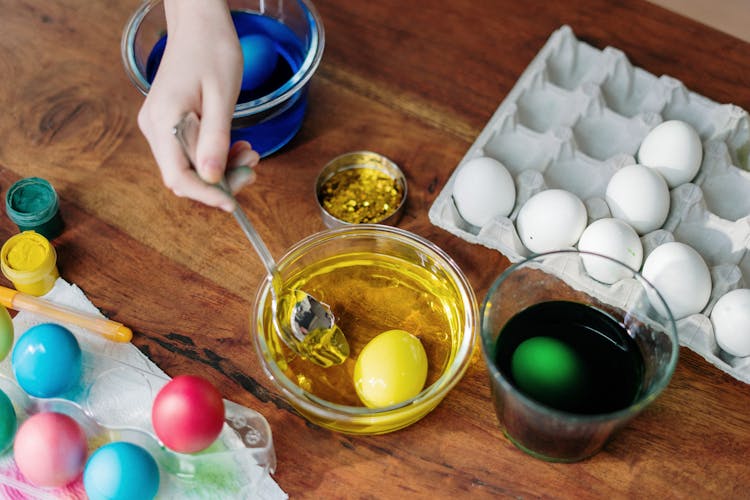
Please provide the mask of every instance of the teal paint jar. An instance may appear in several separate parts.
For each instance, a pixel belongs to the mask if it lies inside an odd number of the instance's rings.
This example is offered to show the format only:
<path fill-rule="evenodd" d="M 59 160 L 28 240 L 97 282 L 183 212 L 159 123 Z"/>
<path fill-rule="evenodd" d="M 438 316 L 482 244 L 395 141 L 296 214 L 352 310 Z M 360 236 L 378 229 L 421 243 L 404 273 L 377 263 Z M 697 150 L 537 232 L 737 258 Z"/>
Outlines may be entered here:
<path fill-rule="evenodd" d="M 21 232 L 29 230 L 33 230 L 51 240 L 60 235 L 65 227 L 59 211 L 59 201 L 57 193 L 50 183 L 44 179 L 36 177 L 30 177 L 18 181 L 12 185 L 6 194 L 6 212 L 8 216 L 18 227 Z"/>

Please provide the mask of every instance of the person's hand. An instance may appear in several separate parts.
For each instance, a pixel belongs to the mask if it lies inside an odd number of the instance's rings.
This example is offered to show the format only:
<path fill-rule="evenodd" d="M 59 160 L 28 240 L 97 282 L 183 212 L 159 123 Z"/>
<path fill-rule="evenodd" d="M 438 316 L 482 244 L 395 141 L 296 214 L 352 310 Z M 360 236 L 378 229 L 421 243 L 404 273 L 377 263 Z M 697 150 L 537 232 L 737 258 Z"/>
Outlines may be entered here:
<path fill-rule="evenodd" d="M 257 165 L 259 156 L 246 141 L 240 141 L 229 147 L 231 121 L 242 78 L 242 56 L 236 32 L 225 0 L 165 0 L 164 5 L 168 28 L 168 37 L 165 51 L 156 75 L 138 116 L 138 124 L 148 142 L 161 172 L 164 184 L 178 196 L 190 198 L 229 211 L 234 208 L 234 201 L 215 185 L 225 174 L 231 189 L 235 192 L 253 180 L 252 170 L 248 168 Z M 191 166 L 173 134 L 173 128 L 189 111 L 194 111 L 200 118 L 201 123 L 195 155 L 195 171 Z"/>

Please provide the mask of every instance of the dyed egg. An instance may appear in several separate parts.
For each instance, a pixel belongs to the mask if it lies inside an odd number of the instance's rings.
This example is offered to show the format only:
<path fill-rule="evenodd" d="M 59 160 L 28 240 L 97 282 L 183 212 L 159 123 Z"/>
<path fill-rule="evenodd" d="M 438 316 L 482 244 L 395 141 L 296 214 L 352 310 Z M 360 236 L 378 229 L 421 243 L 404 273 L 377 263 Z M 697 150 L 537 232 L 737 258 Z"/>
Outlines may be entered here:
<path fill-rule="evenodd" d="M 4 360 L 12 348 L 14 337 L 14 329 L 11 316 L 8 311 L 4 306 L 0 306 L 0 361 Z"/>
<path fill-rule="evenodd" d="M 83 470 L 87 454 L 87 443 L 85 434 L 76 421 L 68 415 L 51 412 L 34 414 L 22 424 L 18 430 L 14 444 L 14 458 L 19 469 L 27 480 L 38 486 L 47 487 L 58 487 L 66 485 L 77 478 Z"/>
<path fill-rule="evenodd" d="M 203 450 L 212 444 L 220 434 L 224 421 L 224 408 L 222 396 L 212 384 L 201 377 L 190 375 L 181 375 L 168 382 L 159 392 L 154 401 L 152 411 L 152 423 L 158 437 L 166 447 L 181 453 L 193 453 Z"/>
<path fill-rule="evenodd" d="M 241 86 L 242 90 L 247 91 L 253 90 L 263 84 L 271 75 L 276 67 L 278 56 L 273 42 L 266 36 L 261 34 L 245 35 L 239 39 L 243 58 L 243 74 Z"/>
<path fill-rule="evenodd" d="M 397 404 L 417 396 L 424 386 L 427 376 L 428 362 L 425 350 L 417 337 L 403 330 L 389 330 L 378 335 L 365 345 L 356 362 L 354 370 L 354 382 L 356 391 L 361 401 L 369 408 L 379 408 Z"/>
<path fill-rule="evenodd" d="M 155 460 L 146 450 L 139 446 L 128 442 L 114 442 L 105 445 L 95 451 L 91 456 L 85 466 L 83 477 L 84 488 L 90 500 L 149 500 L 155 497 L 159 489 L 160 479 L 158 466 Z"/>
<path fill-rule="evenodd" d="M 0 389 L 0 455 L 11 445 L 16 431 L 17 421 L 17 417 L 12 403 L 9 397 Z"/>
<path fill-rule="evenodd" d="M 571 407 L 571 402 L 577 400 L 581 396 L 584 382 L 584 367 L 579 357 L 574 350 L 565 343 L 552 337 L 539 336 L 530 338 L 521 343 L 514 352 L 511 361 L 511 374 L 518 388 L 532 398 L 544 404 L 556 407 Z"/>
<path fill-rule="evenodd" d="M 18 383 L 25 392 L 33 396 L 43 398 L 54 397 L 64 393 L 79 382 L 82 368 L 82 355 L 80 347 L 76 338 L 68 329 L 60 325 L 49 323 L 45 323 L 29 328 L 18 340 L 12 354 L 12 366 L 14 374 Z"/>

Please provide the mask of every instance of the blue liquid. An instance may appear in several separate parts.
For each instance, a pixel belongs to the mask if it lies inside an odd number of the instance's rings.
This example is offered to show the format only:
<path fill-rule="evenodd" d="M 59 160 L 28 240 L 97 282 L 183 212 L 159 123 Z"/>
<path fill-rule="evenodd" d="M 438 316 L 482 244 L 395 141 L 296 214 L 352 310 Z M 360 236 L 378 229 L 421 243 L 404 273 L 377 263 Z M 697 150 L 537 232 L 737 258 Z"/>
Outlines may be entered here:
<path fill-rule="evenodd" d="M 277 57 L 276 68 L 265 81 L 257 87 L 249 91 L 241 91 L 238 97 L 237 104 L 248 103 L 272 93 L 286 85 L 299 68 L 305 56 L 306 49 L 304 43 L 286 26 L 274 19 L 256 13 L 232 11 L 232 19 L 239 37 L 251 34 L 263 34 L 273 42 Z M 233 129 L 231 133 L 231 141 L 245 140 L 250 142 L 255 150 L 263 157 L 272 154 L 289 142 L 300 129 L 307 107 L 306 85 L 286 101 L 278 105 L 283 111 L 272 111 L 267 118 L 246 127 Z M 155 76 L 163 55 L 167 38 L 165 34 L 154 46 L 148 58 L 146 69 L 146 78 L 150 84 Z"/>

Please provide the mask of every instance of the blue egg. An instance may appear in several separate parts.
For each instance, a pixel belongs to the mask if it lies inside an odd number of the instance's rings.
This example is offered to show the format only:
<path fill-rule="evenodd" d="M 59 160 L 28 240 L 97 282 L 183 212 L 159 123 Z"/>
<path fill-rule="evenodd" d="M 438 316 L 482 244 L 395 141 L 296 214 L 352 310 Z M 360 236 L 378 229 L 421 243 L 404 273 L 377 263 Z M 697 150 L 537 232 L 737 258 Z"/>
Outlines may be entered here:
<path fill-rule="evenodd" d="M 75 386 L 80 380 L 82 369 L 82 353 L 76 337 L 66 328 L 58 324 L 46 323 L 31 327 L 19 338 L 12 352 L 12 366 L 14 374 L 18 383 L 25 392 L 36 397 L 45 398 L 59 396 Z"/>
<path fill-rule="evenodd" d="M 276 49 L 272 40 L 266 36 L 261 34 L 245 35 L 240 38 L 240 44 L 243 56 L 243 76 L 241 86 L 242 90 L 247 91 L 253 90 L 263 84 L 271 75 L 276 67 L 278 57 Z"/>
<path fill-rule="evenodd" d="M 154 458 L 143 448 L 132 443 L 119 441 L 107 444 L 96 450 L 89 458 L 84 469 L 83 480 L 85 490 L 90 500 L 148 500 L 155 497 L 159 489 L 160 479 L 158 466 Z"/>

